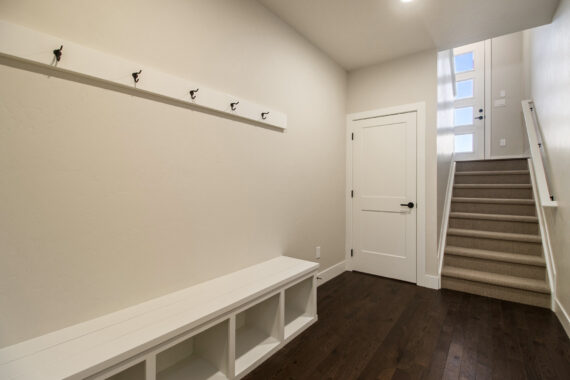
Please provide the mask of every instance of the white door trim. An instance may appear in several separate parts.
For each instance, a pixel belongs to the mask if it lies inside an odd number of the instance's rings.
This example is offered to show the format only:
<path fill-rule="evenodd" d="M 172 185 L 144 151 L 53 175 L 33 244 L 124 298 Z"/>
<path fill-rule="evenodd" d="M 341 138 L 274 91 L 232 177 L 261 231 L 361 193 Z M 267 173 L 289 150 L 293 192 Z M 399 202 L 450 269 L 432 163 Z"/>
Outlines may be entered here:
<path fill-rule="evenodd" d="M 352 132 L 353 134 L 352 122 L 363 119 L 386 116 L 397 114 L 412 112 L 417 112 L 417 180 L 416 184 L 417 204 L 417 215 L 416 242 L 417 246 L 416 267 L 416 271 L 417 285 L 432 288 L 434 287 L 432 276 L 427 275 L 425 270 L 426 244 L 426 133 L 426 102 L 420 102 L 386 108 L 349 114 L 347 116 L 346 141 L 346 245 L 346 269 L 350 271 L 353 270 L 351 254 L 351 249 L 353 245 L 352 224 L 352 200 L 351 193 L 353 180 L 352 161 Z"/>

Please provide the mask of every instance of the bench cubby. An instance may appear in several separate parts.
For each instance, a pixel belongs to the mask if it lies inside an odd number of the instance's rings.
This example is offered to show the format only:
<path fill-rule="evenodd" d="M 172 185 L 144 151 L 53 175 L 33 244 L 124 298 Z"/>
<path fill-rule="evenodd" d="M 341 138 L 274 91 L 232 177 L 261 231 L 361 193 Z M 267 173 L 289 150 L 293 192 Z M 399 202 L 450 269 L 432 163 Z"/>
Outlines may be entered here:
<path fill-rule="evenodd" d="M 309 277 L 290 287 L 285 290 L 285 314 L 284 335 L 285 339 L 292 338 L 294 334 L 302 329 L 306 325 L 312 322 L 316 315 L 316 294 L 313 277 Z"/>
<path fill-rule="evenodd" d="M 280 328 L 280 293 L 269 298 L 236 314 L 235 319 L 236 330 L 235 359 L 235 372 L 238 376 L 246 371 L 266 355 L 279 346 L 282 340 L 282 336 Z"/>
<path fill-rule="evenodd" d="M 184 380 L 188 379 L 199 380 L 224 380 L 228 379 L 229 369 L 229 320 L 225 320 L 195 335 L 185 338 L 179 339 L 172 343 L 165 346 L 156 356 L 156 380 Z"/>

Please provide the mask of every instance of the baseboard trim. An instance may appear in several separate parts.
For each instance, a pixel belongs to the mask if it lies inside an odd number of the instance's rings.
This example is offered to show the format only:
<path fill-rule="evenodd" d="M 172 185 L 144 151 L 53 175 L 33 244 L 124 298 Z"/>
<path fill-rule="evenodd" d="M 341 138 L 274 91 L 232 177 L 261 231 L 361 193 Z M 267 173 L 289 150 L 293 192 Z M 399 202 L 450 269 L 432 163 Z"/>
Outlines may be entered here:
<path fill-rule="evenodd" d="M 344 260 L 318 273 L 318 277 L 317 286 L 318 286 L 322 285 L 330 280 L 346 271 L 346 263 Z"/>
<path fill-rule="evenodd" d="M 570 317 L 558 299 L 556 297 L 555 304 L 555 309 L 554 311 L 563 327 L 569 338 L 570 336 Z"/>
<path fill-rule="evenodd" d="M 417 285 L 423 287 L 437 290 L 440 289 L 440 277 L 435 275 L 431 275 L 425 274 L 422 278 L 418 279 Z"/>

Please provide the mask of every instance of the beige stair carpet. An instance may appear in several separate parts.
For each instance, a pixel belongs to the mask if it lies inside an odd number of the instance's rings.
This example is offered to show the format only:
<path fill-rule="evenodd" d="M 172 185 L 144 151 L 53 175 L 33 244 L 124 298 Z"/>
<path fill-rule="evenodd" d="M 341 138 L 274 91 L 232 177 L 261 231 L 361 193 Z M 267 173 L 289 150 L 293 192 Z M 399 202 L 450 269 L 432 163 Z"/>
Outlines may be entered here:
<path fill-rule="evenodd" d="M 545 262 L 543 255 L 542 244 L 527 161 L 523 159 L 466 161 L 457 163 L 442 272 L 442 287 L 474 294 L 548 308 L 551 302 Z"/>

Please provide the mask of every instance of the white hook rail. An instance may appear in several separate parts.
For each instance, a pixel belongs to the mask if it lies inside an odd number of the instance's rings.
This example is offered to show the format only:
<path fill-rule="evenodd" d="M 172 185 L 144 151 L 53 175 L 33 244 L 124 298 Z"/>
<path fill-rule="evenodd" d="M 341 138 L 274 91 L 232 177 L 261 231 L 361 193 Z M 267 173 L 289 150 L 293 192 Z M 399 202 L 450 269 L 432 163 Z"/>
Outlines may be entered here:
<path fill-rule="evenodd" d="M 66 77 L 74 76 L 83 80 L 98 81 L 106 88 L 114 87 L 123 92 L 127 90 L 132 94 L 144 96 L 155 95 L 168 101 L 184 102 L 196 109 L 202 109 L 228 115 L 233 118 L 243 119 L 284 130 L 287 126 L 286 114 L 241 98 L 237 96 L 221 93 L 185 79 L 168 74 L 156 69 L 71 42 L 46 34 L 0 20 L 0 58 L 6 59 L 39 67 L 45 72 L 66 74 Z M 191 96 L 190 90 L 199 90 Z M 132 74 L 137 72 L 138 78 Z M 60 59 L 55 59 L 58 54 Z"/>

